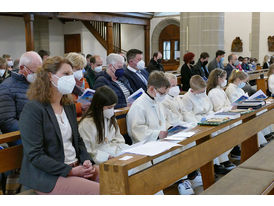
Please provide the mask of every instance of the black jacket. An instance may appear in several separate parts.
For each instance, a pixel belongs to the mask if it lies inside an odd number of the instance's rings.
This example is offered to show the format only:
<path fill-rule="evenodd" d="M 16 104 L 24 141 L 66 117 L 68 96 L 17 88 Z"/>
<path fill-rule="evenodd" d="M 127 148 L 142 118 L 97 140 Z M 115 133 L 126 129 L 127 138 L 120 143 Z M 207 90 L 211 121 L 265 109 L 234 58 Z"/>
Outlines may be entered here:
<path fill-rule="evenodd" d="M 202 61 L 201 63 L 200 58 L 197 63 L 194 65 L 193 70 L 193 75 L 199 75 L 204 78 L 205 76 L 206 78 L 207 79 L 208 79 L 209 73 L 207 69 L 208 68 L 202 68 Z"/>
<path fill-rule="evenodd" d="M 188 91 L 190 87 L 190 79 L 192 75 L 192 65 L 190 70 L 190 68 L 189 68 L 187 64 L 183 64 L 185 65 L 182 65 L 181 70 L 181 83 L 183 84 L 182 89 L 184 91 Z"/>
<path fill-rule="evenodd" d="M 150 73 L 155 70 L 159 71 L 163 71 L 164 73 L 164 69 L 162 64 L 157 62 L 152 58 L 149 63 L 148 68 L 147 66 L 147 71 Z"/>
<path fill-rule="evenodd" d="M 133 92 L 137 91 L 138 89 L 143 88 L 144 92 L 145 91 L 147 90 L 147 86 L 142 80 L 136 73 L 131 71 L 127 68 L 125 70 L 125 74 L 124 74 L 125 76 L 128 80 L 132 89 L 133 89 Z M 148 80 L 148 76 L 149 76 L 148 72 L 144 69 L 140 70 L 142 75 L 143 75 L 146 80 Z"/>
<path fill-rule="evenodd" d="M 64 163 L 64 151 L 61 133 L 54 111 L 50 104 L 42 104 L 36 101 L 29 101 L 25 106 L 21 114 L 19 122 L 21 137 L 23 145 L 23 157 L 20 175 L 20 183 L 35 190 L 47 193 L 52 191 L 59 176 L 66 177 L 72 168 L 72 167 Z M 76 157 L 81 164 L 86 160 L 90 160 L 94 164 L 86 149 L 85 145 L 78 131 L 77 117 L 76 115 L 75 104 L 64 106 L 64 109 L 70 124 L 72 131 L 72 143 L 76 153 Z"/>
<path fill-rule="evenodd" d="M 124 94 L 122 90 L 118 84 L 116 82 L 112 81 L 111 77 L 108 75 L 106 71 L 103 71 L 97 74 L 95 81 L 93 88 L 95 90 L 100 87 L 105 85 L 110 87 L 115 92 L 118 97 L 118 102 L 115 107 L 115 109 L 120 108 L 127 107 L 127 102 Z M 128 80 L 125 76 L 123 76 L 118 79 L 118 80 L 122 82 L 129 91 L 131 95 L 133 92 Z"/>

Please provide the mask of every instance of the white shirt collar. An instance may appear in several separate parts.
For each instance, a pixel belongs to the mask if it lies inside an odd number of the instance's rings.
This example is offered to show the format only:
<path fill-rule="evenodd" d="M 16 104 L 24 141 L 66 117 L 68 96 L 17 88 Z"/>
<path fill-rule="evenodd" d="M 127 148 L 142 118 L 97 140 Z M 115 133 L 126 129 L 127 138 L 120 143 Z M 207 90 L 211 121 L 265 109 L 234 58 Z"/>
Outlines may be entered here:
<path fill-rule="evenodd" d="M 133 68 L 128 65 L 128 67 L 127 68 L 131 71 L 135 73 L 137 72 L 137 70 Z"/>

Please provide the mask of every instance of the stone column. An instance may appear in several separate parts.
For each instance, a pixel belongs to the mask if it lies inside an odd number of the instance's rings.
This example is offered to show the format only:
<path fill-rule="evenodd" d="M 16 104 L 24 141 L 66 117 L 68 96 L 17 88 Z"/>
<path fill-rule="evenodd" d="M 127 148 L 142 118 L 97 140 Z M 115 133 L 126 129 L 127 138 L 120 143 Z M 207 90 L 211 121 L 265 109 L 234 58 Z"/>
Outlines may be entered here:
<path fill-rule="evenodd" d="M 259 55 L 260 37 L 260 12 L 253 12 L 252 15 L 252 19 L 251 36 L 251 57 L 257 58 L 259 61 Z"/>
<path fill-rule="evenodd" d="M 180 17 L 180 59 L 180 63 L 183 64 L 183 55 L 187 52 L 193 52 L 195 55 L 195 61 L 197 61 L 199 57 L 202 52 L 208 52 L 210 56 L 209 61 L 215 58 L 215 54 L 217 50 L 224 50 L 224 12 L 181 12 Z"/>
<path fill-rule="evenodd" d="M 38 51 L 42 49 L 48 51 L 49 51 L 49 24 L 48 17 L 40 16 L 35 16 L 34 25 L 34 39 L 35 51 Z"/>

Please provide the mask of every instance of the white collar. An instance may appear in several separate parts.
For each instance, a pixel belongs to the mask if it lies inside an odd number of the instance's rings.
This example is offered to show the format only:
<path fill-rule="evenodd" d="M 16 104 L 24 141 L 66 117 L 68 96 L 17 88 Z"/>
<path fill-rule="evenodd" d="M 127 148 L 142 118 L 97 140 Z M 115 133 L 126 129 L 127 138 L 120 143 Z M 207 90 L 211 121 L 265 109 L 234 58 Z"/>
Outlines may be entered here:
<path fill-rule="evenodd" d="M 128 67 L 127 68 L 131 71 L 135 73 L 137 72 L 137 70 L 133 68 L 128 65 Z"/>

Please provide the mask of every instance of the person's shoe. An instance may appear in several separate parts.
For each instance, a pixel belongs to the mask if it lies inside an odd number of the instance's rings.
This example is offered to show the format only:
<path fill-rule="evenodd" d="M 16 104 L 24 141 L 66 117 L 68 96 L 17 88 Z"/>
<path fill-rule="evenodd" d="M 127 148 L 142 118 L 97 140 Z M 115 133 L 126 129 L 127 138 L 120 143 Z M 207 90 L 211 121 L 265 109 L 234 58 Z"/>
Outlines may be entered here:
<path fill-rule="evenodd" d="M 223 174 L 223 175 L 227 174 L 230 170 L 227 170 L 226 167 L 225 169 L 223 165 L 218 165 L 214 164 L 214 172 L 217 174 Z"/>
<path fill-rule="evenodd" d="M 239 147 L 240 146 L 235 146 L 230 153 L 230 158 L 234 160 L 240 160 L 241 158 L 241 151 Z"/>
<path fill-rule="evenodd" d="M 198 175 L 192 180 L 189 180 L 192 186 L 192 188 L 196 188 L 196 187 L 204 185 L 203 184 L 202 177 Z"/>
<path fill-rule="evenodd" d="M 192 189 L 190 181 L 186 180 L 184 181 L 178 185 L 178 191 L 180 195 L 190 195 L 194 194 L 194 190 Z"/>
<path fill-rule="evenodd" d="M 234 168 L 237 166 L 229 161 L 225 161 L 227 162 L 220 163 L 224 166 L 225 169 L 230 170 L 234 169 Z"/>

